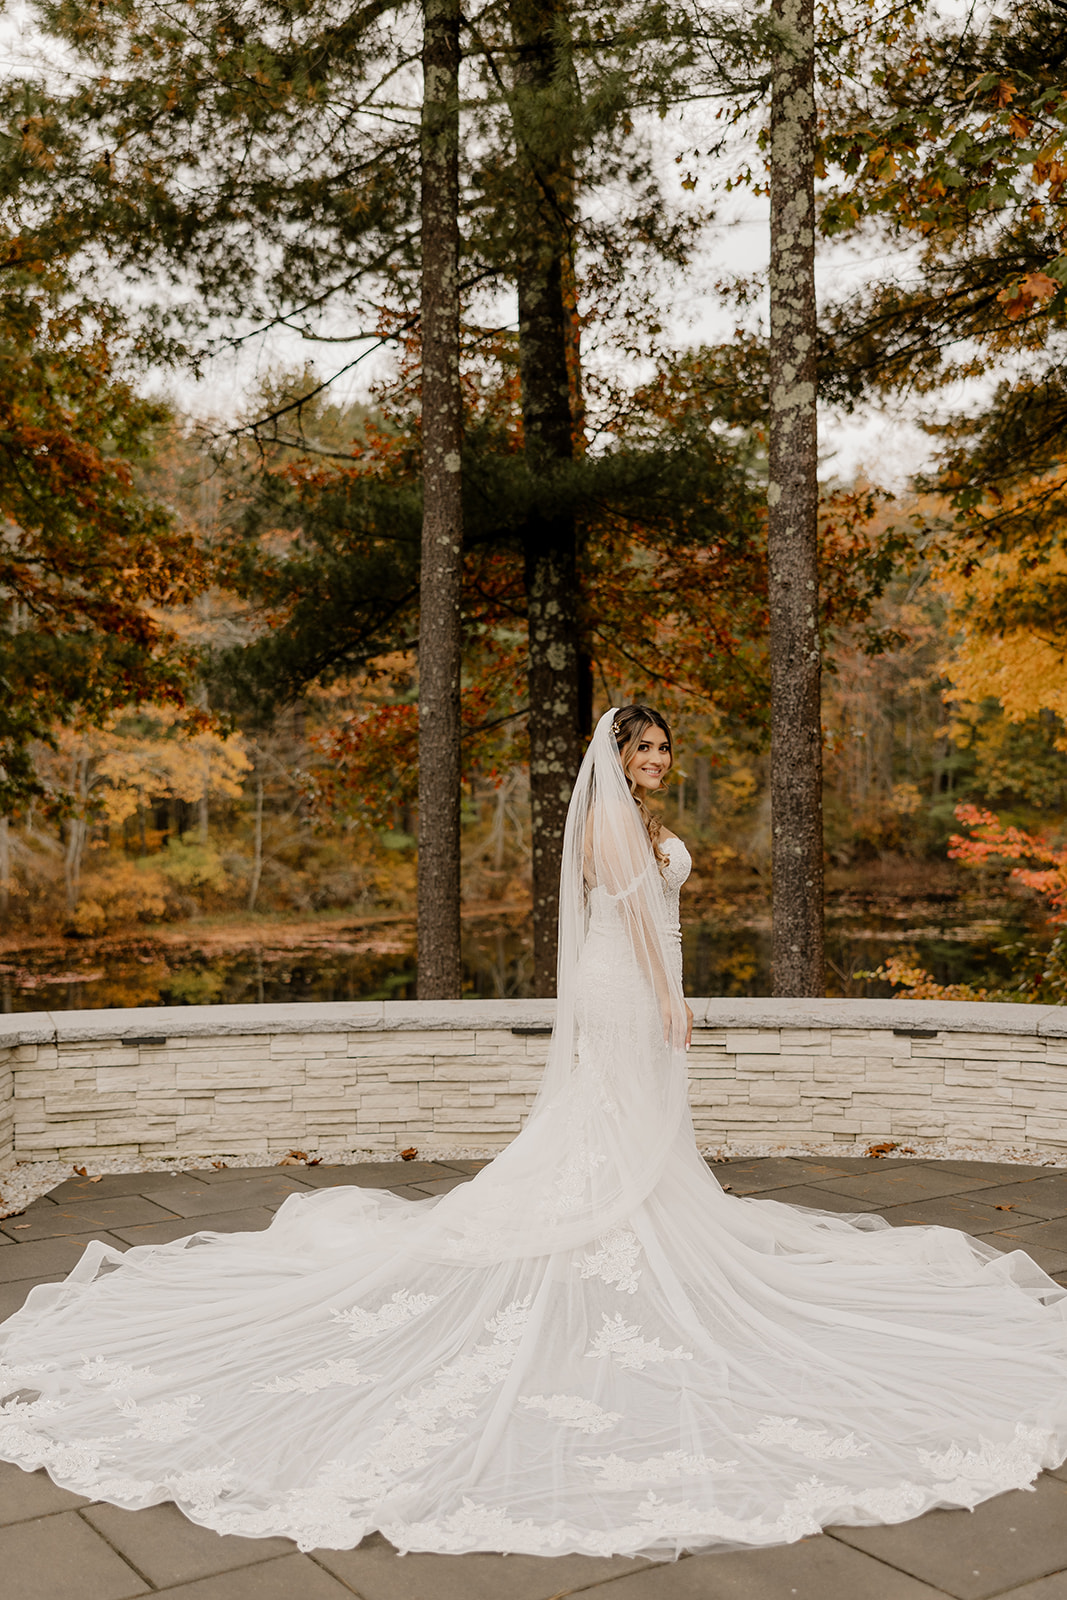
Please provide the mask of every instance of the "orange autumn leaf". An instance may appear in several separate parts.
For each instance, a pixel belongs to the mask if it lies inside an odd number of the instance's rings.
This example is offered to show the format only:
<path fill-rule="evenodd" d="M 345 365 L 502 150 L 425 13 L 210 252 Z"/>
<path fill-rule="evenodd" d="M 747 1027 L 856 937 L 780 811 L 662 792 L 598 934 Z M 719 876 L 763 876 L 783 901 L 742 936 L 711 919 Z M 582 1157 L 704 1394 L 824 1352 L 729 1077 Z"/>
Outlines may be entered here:
<path fill-rule="evenodd" d="M 1004 308 L 1006 316 L 1012 321 L 1018 320 L 1036 307 L 1042 306 L 1054 297 L 1062 286 L 1045 272 L 1038 270 L 1028 274 L 1013 287 L 1002 290 L 997 298 Z"/>

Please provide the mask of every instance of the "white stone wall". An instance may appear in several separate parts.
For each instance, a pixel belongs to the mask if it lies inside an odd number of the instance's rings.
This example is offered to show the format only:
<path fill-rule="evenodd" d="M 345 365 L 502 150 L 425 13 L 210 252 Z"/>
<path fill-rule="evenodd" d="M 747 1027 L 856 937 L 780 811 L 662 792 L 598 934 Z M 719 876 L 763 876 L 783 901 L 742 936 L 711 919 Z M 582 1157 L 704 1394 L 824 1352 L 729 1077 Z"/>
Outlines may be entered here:
<path fill-rule="evenodd" d="M 94 1155 L 238 1154 L 259 1149 L 363 1149 L 394 1152 L 413 1144 L 424 1154 L 462 1147 L 501 1148 L 516 1134 L 533 1098 L 545 1059 L 552 1002 L 467 1001 L 182 1008 L 43 1014 L 0 1017 L 0 1160 L 87 1159 Z M 697 1023 L 689 1062 L 694 1120 L 701 1144 L 811 1142 L 861 1148 L 876 1140 L 938 1139 L 1062 1152 L 1067 1146 L 1067 1022 L 1061 1008 L 912 1002 L 725 1000 L 693 1000 Z"/>

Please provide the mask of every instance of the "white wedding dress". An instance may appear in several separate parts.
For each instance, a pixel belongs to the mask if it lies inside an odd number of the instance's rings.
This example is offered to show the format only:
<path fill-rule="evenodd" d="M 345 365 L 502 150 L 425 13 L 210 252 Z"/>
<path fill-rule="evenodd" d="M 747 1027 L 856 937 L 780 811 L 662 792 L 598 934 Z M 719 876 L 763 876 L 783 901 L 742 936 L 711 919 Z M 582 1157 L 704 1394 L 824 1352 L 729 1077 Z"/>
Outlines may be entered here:
<path fill-rule="evenodd" d="M 374 1528 L 403 1550 L 672 1555 L 684 1550 L 764 1545 L 800 1539 L 827 1524 L 897 1522 L 936 1506 L 967 1506 L 1031 1480 L 1067 1455 L 1067 1294 L 1020 1252 L 1004 1256 L 952 1229 L 906 1227 L 726 1195 L 697 1153 L 686 1106 L 677 897 L 691 865 L 684 844 L 671 839 L 662 876 L 623 782 L 608 715 L 599 727 L 575 794 L 564 867 L 560 1015 L 544 1089 L 522 1136 L 468 1185 L 419 1203 L 349 1186 L 289 1197 L 265 1233 L 211 1234 L 122 1254 L 97 1242 L 63 1285 L 39 1286 L 0 1333 L 0 1458 L 47 1471 L 61 1486 L 132 1509 L 172 1499 L 190 1519 L 227 1534 L 291 1536 L 302 1548 L 353 1546 Z"/>

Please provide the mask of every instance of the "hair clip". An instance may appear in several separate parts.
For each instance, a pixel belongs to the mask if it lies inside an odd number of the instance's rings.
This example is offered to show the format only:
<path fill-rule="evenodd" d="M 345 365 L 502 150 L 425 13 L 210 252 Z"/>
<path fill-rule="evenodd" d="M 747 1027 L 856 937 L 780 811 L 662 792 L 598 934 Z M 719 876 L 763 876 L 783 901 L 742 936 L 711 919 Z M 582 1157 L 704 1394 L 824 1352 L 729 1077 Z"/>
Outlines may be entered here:
<path fill-rule="evenodd" d="M 618 737 L 620 733 L 620 725 L 617 720 L 612 723 L 612 732 L 613 736 Z"/>

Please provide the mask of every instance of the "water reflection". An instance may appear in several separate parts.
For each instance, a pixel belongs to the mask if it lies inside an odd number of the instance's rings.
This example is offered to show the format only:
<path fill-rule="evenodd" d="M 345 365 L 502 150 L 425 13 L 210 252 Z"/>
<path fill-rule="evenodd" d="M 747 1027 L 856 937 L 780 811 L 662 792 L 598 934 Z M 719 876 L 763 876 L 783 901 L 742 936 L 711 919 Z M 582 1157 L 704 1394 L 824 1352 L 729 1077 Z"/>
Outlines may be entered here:
<path fill-rule="evenodd" d="M 416 965 L 414 927 L 395 923 L 372 939 L 360 931 L 309 929 L 306 944 L 296 946 L 300 930 L 289 928 L 285 945 L 262 942 L 224 949 L 157 941 L 94 941 L 78 949 L 56 948 L 10 955 L 0 962 L 0 1007 L 8 1012 L 89 1008 L 415 998 Z M 1020 917 L 1019 902 L 1002 901 L 964 907 L 947 895 L 942 902 L 859 903 L 854 900 L 830 905 L 827 928 L 828 993 L 861 997 L 888 996 L 888 984 L 862 976 L 905 948 L 941 983 L 1005 984 L 1011 979 L 1011 943 L 1039 943 Z M 688 918 L 682 929 L 686 987 L 691 996 L 756 996 L 770 993 L 771 943 L 769 920 L 765 915 L 717 910 Z M 525 997 L 530 991 L 533 967 L 529 918 L 513 915 L 464 920 L 464 992 L 471 997 Z"/>

